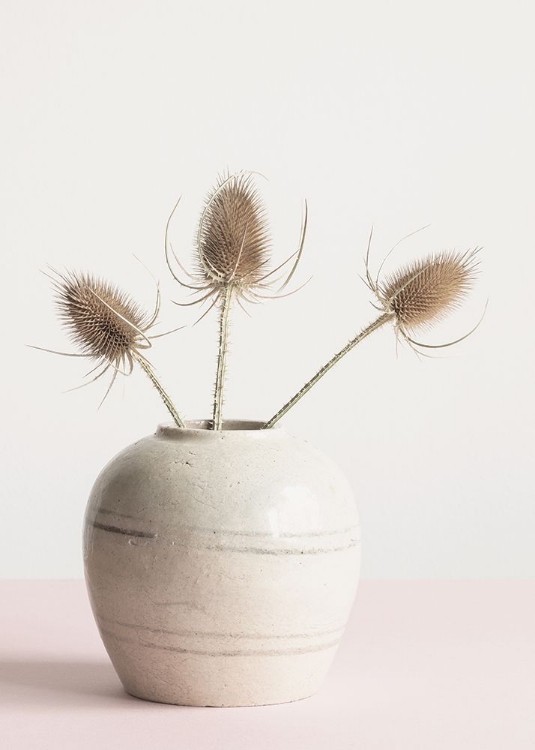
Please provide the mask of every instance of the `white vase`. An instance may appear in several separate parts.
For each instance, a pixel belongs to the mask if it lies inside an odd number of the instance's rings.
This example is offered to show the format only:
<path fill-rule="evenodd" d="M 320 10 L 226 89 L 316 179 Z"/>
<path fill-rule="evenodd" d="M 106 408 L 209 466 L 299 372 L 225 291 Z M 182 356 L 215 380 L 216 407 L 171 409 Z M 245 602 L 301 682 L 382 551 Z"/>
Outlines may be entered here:
<path fill-rule="evenodd" d="M 201 706 L 241 706 L 280 703 L 306 698 L 318 690 L 332 661 L 351 610 L 359 577 L 360 550 L 358 516 L 351 488 L 339 469 L 314 446 L 279 429 L 260 430 L 261 422 L 227 422 L 219 433 L 206 429 L 207 423 L 190 421 L 186 430 L 167 425 L 122 451 L 104 468 L 95 483 L 88 503 L 84 529 L 85 572 L 92 608 L 106 649 L 127 692 L 140 698 L 167 703 Z"/>

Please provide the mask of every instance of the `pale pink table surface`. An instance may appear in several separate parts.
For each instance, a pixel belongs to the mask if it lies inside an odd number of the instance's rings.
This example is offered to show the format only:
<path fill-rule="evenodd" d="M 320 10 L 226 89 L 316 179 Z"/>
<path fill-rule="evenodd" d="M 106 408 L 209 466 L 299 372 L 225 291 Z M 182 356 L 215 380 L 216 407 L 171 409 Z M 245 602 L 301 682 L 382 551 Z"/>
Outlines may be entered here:
<path fill-rule="evenodd" d="M 0 581 L 0 750 L 85 750 L 162 749 L 201 750 L 345 750 L 352 747 L 361 750 L 535 750 L 535 581 L 471 582 L 362 582 L 353 616 L 326 684 L 317 696 L 297 703 L 261 708 L 225 709 L 176 707 L 140 701 L 124 693 L 101 643 L 89 607 L 83 582 L 77 581 Z"/>

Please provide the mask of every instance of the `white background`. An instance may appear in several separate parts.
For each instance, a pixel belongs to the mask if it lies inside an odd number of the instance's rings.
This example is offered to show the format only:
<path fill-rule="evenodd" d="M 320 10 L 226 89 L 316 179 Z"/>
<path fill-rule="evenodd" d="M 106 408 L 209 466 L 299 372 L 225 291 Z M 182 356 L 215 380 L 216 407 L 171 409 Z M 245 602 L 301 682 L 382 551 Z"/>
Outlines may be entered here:
<path fill-rule="evenodd" d="M 98 471 L 117 451 L 168 418 L 141 374 L 119 384 L 100 411 L 96 409 L 106 387 L 102 381 L 78 392 L 61 393 L 81 382 L 84 364 L 27 349 L 26 344 L 65 349 L 69 346 L 55 319 L 48 279 L 38 272 L 47 265 L 92 270 L 122 284 L 149 306 L 155 293 L 152 280 L 132 256 L 137 254 L 162 280 L 165 300 L 185 298 L 166 272 L 162 254 L 164 225 L 175 199 L 184 196 L 171 233 L 176 251 L 188 263 L 201 201 L 221 170 L 256 169 L 269 179 L 261 184 L 270 213 L 277 260 L 296 249 L 303 197 L 310 202 L 309 236 L 298 280 L 314 279 L 299 294 L 235 315 L 226 410 L 228 417 L 267 418 L 341 345 L 371 319 L 370 295 L 359 278 L 369 228 L 375 226 L 372 260 L 375 268 L 398 238 L 430 222 L 431 227 L 403 244 L 389 259 L 388 268 L 434 250 L 485 246 L 479 286 L 464 310 L 426 336 L 430 343 L 461 335 L 477 321 L 488 297 L 488 312 L 479 330 L 444 359 L 418 361 L 409 350 L 396 351 L 392 330 L 377 332 L 332 372 L 285 418 L 285 428 L 316 443 L 345 469 L 354 487 L 362 517 L 365 578 L 459 578 L 530 577 L 535 575 L 533 296 L 535 267 L 533 45 L 530 1 L 370 2 L 197 2 L 117 0 L 1 0 L 0 234 L 2 329 L 2 459 L 0 519 L 0 576 L 5 577 L 81 577 L 81 526 L 86 499 Z M 155 345 L 153 360 L 181 410 L 190 418 L 208 416 L 215 365 L 216 324 L 214 316 Z M 165 304 L 163 319 L 168 327 L 194 322 L 200 311 Z"/>

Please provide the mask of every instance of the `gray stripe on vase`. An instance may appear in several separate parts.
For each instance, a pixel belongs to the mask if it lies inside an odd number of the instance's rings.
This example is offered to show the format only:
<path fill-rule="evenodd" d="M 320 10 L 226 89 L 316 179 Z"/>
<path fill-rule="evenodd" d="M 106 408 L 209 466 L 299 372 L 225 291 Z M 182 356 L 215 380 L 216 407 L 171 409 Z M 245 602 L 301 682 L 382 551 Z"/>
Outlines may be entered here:
<path fill-rule="evenodd" d="M 339 638 L 328 643 L 320 645 L 303 647 L 294 647 L 286 649 L 252 650 L 223 650 L 219 651 L 183 648 L 171 646 L 160 645 L 122 637 L 105 628 L 100 627 L 100 632 L 113 638 L 120 642 L 131 644 L 137 647 L 144 647 L 184 654 L 222 657 L 249 656 L 274 656 L 297 655 L 317 652 L 327 650 L 335 647 L 339 644 L 341 639 Z"/>
<path fill-rule="evenodd" d="M 93 521 L 92 524 L 95 528 L 114 533 L 118 533 L 124 535 L 135 537 L 154 539 L 158 538 L 158 534 L 154 533 L 140 531 L 134 530 L 126 530 L 122 528 L 116 526 L 105 524 L 95 521 Z"/>
<path fill-rule="evenodd" d="M 250 640 L 293 639 L 299 638 L 307 640 L 337 633 L 343 633 L 345 626 L 326 630 L 314 633 L 286 634 L 250 634 L 213 632 L 189 630 L 175 631 L 165 629 L 155 628 L 113 620 L 97 614 L 98 621 L 134 630 L 143 631 L 159 635 L 169 635 L 189 637 L 228 638 Z"/>
<path fill-rule="evenodd" d="M 200 544 L 194 545 L 198 549 L 204 549 L 214 551 L 225 551 L 249 554 L 280 556 L 289 555 L 310 555 L 325 554 L 346 551 L 360 544 L 360 540 L 351 540 L 350 543 L 342 546 L 327 548 L 314 548 L 302 550 L 293 548 L 281 549 L 276 549 L 249 547 L 235 547 L 224 545 L 212 545 Z M 139 537 L 166 542 L 174 546 L 183 546 L 192 547 L 193 545 L 188 544 L 174 540 L 166 540 L 158 536 L 158 534 L 126 529 L 93 521 L 92 523 L 93 527 L 105 531 L 119 534 L 129 537 Z"/>
<path fill-rule="evenodd" d="M 215 530 L 209 527 L 205 527 L 182 525 L 179 529 L 191 532 L 207 533 L 212 534 L 216 531 L 218 535 L 227 536 L 238 536 L 242 537 L 263 538 L 272 536 L 269 532 L 255 531 L 238 531 L 223 529 L 219 529 Z M 309 538 L 329 536 L 337 536 L 353 532 L 360 528 L 360 523 L 338 530 L 311 532 L 301 534 L 291 533 L 285 533 L 277 534 L 277 538 L 305 538 Z M 109 515 L 132 520 L 139 520 L 134 516 L 117 512 L 104 508 L 99 508 L 96 512 L 95 519 L 101 514 Z"/>
<path fill-rule="evenodd" d="M 315 555 L 346 551 L 356 546 L 359 541 L 355 540 L 348 544 L 343 546 L 328 548 L 315 548 L 302 550 L 298 549 L 272 549 L 249 547 L 231 547 L 223 545 L 206 546 L 205 549 L 220 551 L 229 551 L 241 553 L 263 555 L 281 556 L 290 555 Z"/>

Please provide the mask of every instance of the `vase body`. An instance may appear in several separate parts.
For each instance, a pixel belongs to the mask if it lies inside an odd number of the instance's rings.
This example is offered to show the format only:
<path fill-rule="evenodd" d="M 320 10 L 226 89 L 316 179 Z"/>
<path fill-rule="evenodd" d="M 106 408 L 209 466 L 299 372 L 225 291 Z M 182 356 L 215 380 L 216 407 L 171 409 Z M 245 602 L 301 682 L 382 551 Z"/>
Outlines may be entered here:
<path fill-rule="evenodd" d="M 360 551 L 358 516 L 350 486 L 338 468 L 311 444 L 287 434 L 283 429 L 259 430 L 259 423 L 231 422 L 215 433 L 199 422 L 182 429 L 166 426 L 122 451 L 101 472 L 90 495 L 84 526 L 84 556 L 86 580 L 94 615 L 107 651 L 126 691 L 137 697 L 160 702 L 202 706 L 245 706 L 288 702 L 310 696 L 320 687 L 334 656 L 353 603 L 359 575 Z"/>

